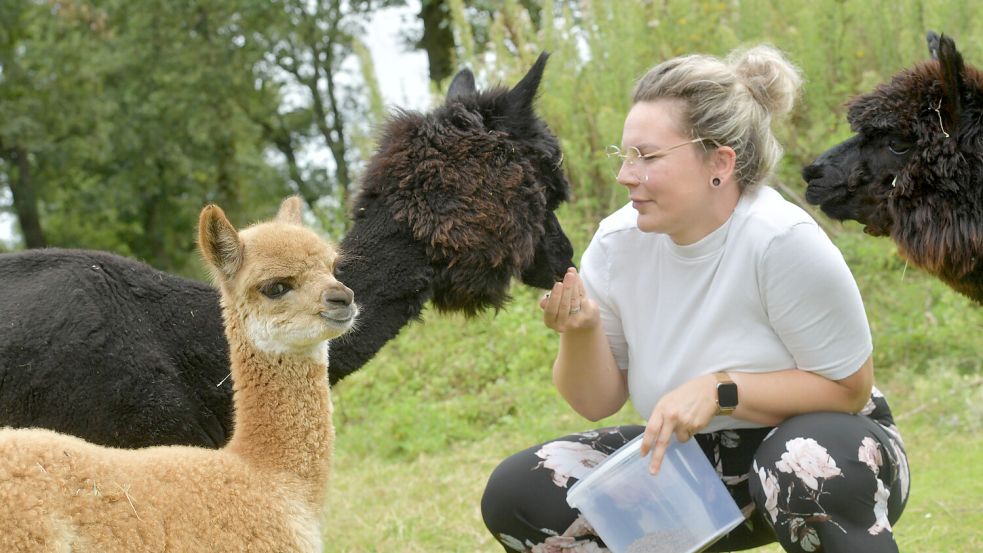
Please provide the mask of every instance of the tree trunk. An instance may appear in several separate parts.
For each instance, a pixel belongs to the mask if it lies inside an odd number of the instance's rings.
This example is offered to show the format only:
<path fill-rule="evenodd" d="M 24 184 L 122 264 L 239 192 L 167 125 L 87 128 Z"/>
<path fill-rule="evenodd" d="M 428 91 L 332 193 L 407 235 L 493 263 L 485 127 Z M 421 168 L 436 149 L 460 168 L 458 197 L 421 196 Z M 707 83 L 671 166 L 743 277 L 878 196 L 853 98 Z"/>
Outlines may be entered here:
<path fill-rule="evenodd" d="M 306 181 L 301 172 L 297 159 L 292 137 L 289 131 L 281 128 L 280 132 L 274 132 L 271 126 L 264 125 L 268 138 L 286 158 L 287 166 L 290 179 L 294 182 L 299 193 L 312 211 L 316 211 L 316 203 L 320 198 L 318 194 Z"/>
<path fill-rule="evenodd" d="M 346 205 L 351 185 L 351 175 L 345 155 L 346 149 L 345 123 L 336 94 L 336 86 L 333 72 L 336 40 L 341 34 L 339 27 L 341 9 L 339 0 L 334 0 L 330 7 L 330 27 L 326 33 L 328 40 L 323 49 L 319 49 L 317 44 L 311 42 L 313 76 L 305 82 L 311 94 L 315 125 L 322 136 L 335 162 L 335 185 L 332 193 L 338 200 L 341 205 Z M 320 84 L 324 78 L 324 97 L 321 93 Z M 330 111 L 330 125 L 328 121 L 328 111 Z"/>
<path fill-rule="evenodd" d="M 37 195 L 31 175 L 29 159 L 29 154 L 22 148 L 16 146 L 7 150 L 4 157 L 17 169 L 17 177 L 10 179 L 9 183 L 16 212 L 25 244 L 27 249 L 42 248 L 47 246 L 42 230 L 39 216 Z"/>
<path fill-rule="evenodd" d="M 454 46 L 454 39 L 449 19 L 449 15 L 445 0 L 423 0 L 419 17 L 423 24 L 423 36 L 416 44 L 416 48 L 425 50 L 428 56 L 430 80 L 439 83 L 451 75 L 453 71 L 452 53 Z"/>
<path fill-rule="evenodd" d="M 148 249 L 144 252 L 138 252 L 138 256 L 151 265 L 162 270 L 172 269 L 173 261 L 168 252 L 165 240 L 165 233 L 166 207 L 169 202 L 166 196 L 168 194 L 167 185 L 166 163 L 158 157 L 154 163 L 156 170 L 156 183 L 150 190 L 143 205 L 143 221 L 144 237 L 142 241 L 143 246 Z"/>

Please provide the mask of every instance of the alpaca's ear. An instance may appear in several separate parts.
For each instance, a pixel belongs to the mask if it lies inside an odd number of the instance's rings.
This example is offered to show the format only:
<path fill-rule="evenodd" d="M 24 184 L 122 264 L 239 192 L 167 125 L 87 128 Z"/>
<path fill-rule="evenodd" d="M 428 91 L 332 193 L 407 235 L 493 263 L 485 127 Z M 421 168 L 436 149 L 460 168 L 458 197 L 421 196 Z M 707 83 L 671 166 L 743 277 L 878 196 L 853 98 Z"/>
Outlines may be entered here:
<path fill-rule="evenodd" d="M 534 100 L 538 90 L 549 54 L 543 51 L 527 73 L 514 88 L 507 93 L 509 103 L 513 108 L 517 108 L 521 110 L 532 110 Z"/>
<path fill-rule="evenodd" d="M 298 225 L 302 225 L 302 200 L 297 196 L 290 196 L 283 201 L 275 218 L 275 221 L 285 223 Z"/>
<path fill-rule="evenodd" d="M 965 86 L 963 78 L 964 70 L 964 64 L 962 56 L 957 50 L 953 40 L 943 34 L 939 41 L 939 64 L 941 69 L 943 90 L 942 108 L 948 115 L 949 128 L 958 130 L 962 109 L 963 95 Z"/>
<path fill-rule="evenodd" d="M 926 39 L 930 56 L 934 60 L 939 60 L 939 46 L 940 36 L 935 32 L 931 30 L 927 32 Z"/>
<path fill-rule="evenodd" d="M 470 70 L 465 69 L 458 72 L 449 86 L 445 102 L 462 96 L 475 94 L 477 92 L 474 77 Z"/>
<path fill-rule="evenodd" d="M 232 279 L 242 264 L 244 248 L 237 231 L 228 220 L 221 208 L 215 205 L 207 205 L 202 211 L 199 218 L 199 250 L 211 268 L 216 277 L 226 280 Z"/>

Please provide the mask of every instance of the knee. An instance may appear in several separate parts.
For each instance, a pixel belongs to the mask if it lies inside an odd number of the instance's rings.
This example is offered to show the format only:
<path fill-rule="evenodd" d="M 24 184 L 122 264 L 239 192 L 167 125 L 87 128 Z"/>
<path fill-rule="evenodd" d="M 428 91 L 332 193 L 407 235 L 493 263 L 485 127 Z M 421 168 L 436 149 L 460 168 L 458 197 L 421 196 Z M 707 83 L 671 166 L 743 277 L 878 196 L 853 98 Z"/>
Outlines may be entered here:
<path fill-rule="evenodd" d="M 887 515 L 893 522 L 901 511 L 887 500 L 901 498 L 903 486 L 893 478 L 896 463 L 888 458 L 887 434 L 868 417 L 835 413 L 815 413 L 789 419 L 764 440 L 754 455 L 753 469 L 749 479 L 750 491 L 756 506 L 773 526 L 784 526 L 786 532 L 805 523 L 802 513 L 814 513 L 814 519 L 843 527 L 858 523 L 874 529 L 877 524 L 887 524 Z"/>
<path fill-rule="evenodd" d="M 834 462 L 832 458 L 850 450 L 855 455 L 864 438 L 871 435 L 870 426 L 877 424 L 862 416 L 829 412 L 821 412 L 796 416 L 785 421 L 773 430 L 760 445 L 754 456 L 755 464 L 759 466 L 784 461 L 795 463 L 798 458 L 803 462 L 817 465 L 818 474 L 825 474 L 830 471 L 822 469 Z"/>
<path fill-rule="evenodd" d="M 865 431 L 857 426 L 863 425 L 857 416 L 838 413 L 815 413 L 794 417 L 782 423 L 762 442 L 755 454 L 749 481 L 750 491 L 756 506 L 770 523 L 775 524 L 780 514 L 779 497 L 787 493 L 792 487 L 800 487 L 807 492 L 818 493 L 834 481 L 843 477 L 845 457 L 855 457 Z M 852 454 L 847 453 L 852 448 Z"/>
<path fill-rule="evenodd" d="M 505 459 L 493 470 L 487 481 L 481 500 L 481 511 L 483 519 L 488 529 L 494 532 L 500 521 L 511 516 L 520 500 L 516 491 L 522 487 L 521 479 L 523 472 L 530 472 L 531 467 L 528 463 L 527 453 L 523 451 L 515 454 Z M 520 469 L 520 464 L 525 470 Z"/>

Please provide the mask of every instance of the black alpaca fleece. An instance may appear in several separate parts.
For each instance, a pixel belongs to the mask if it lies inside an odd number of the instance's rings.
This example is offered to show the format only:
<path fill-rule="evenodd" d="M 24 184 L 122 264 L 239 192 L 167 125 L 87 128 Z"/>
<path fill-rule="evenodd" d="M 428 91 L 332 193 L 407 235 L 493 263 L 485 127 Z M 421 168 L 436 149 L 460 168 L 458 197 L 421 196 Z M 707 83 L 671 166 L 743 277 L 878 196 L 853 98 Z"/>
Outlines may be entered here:
<path fill-rule="evenodd" d="M 572 265 L 573 250 L 553 212 L 568 196 L 569 185 L 560 167 L 562 156 L 557 139 L 532 109 L 546 61 L 544 54 L 513 89 L 476 90 L 471 72 L 462 70 L 452 83 L 445 104 L 428 113 L 399 112 L 382 128 L 380 145 L 369 166 L 353 208 L 353 227 L 341 243 L 336 277 L 353 290 L 361 311 L 356 329 L 330 344 L 329 377 L 332 384 L 360 368 L 431 300 L 438 309 L 472 314 L 505 304 L 512 278 L 546 289 Z M 132 448 L 164 443 L 220 447 L 230 437 L 232 380 L 216 291 L 206 284 L 164 273 L 138 262 L 103 252 L 50 249 L 0 255 L 0 426 L 40 426 L 79 436 L 95 443 Z"/>
<path fill-rule="evenodd" d="M 852 99 L 847 118 L 857 135 L 827 151 L 802 171 L 807 184 L 806 199 L 835 219 L 860 221 L 870 235 L 892 237 L 905 259 L 933 274 L 955 290 L 983 304 L 983 73 L 965 64 L 952 39 L 929 32 L 928 43 L 932 59 L 901 72 L 871 92 Z"/>

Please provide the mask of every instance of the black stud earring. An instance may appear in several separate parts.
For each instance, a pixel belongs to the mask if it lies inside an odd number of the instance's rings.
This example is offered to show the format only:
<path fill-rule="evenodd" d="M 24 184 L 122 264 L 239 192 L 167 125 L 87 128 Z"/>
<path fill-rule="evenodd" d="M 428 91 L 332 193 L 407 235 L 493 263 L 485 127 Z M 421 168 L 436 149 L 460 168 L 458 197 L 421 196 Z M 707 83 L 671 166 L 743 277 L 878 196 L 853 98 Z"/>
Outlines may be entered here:
<path fill-rule="evenodd" d="M 721 181 L 720 178 L 714 177 L 711 181 L 712 186 L 714 187 L 718 187 L 721 185 Z"/>

